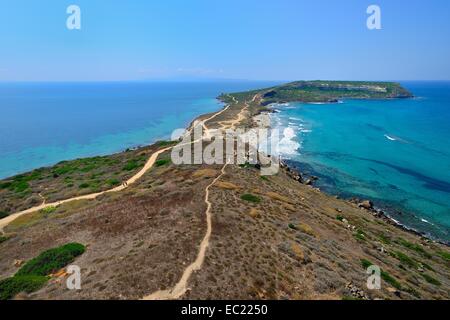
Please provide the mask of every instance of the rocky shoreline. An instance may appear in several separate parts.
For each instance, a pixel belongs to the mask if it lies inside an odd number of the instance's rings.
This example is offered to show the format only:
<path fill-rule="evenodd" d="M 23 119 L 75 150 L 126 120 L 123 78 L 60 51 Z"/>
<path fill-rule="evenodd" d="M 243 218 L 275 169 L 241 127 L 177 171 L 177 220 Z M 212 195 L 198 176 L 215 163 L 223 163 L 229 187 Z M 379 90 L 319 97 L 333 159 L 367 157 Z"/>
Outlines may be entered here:
<path fill-rule="evenodd" d="M 442 240 L 433 238 L 432 236 L 409 227 L 401 223 L 395 219 L 389 216 L 389 213 L 384 210 L 377 208 L 371 200 L 367 200 L 356 198 L 349 198 L 347 199 L 340 199 L 342 200 L 357 206 L 361 209 L 371 214 L 376 218 L 380 219 L 389 224 L 410 233 L 420 237 L 428 241 L 445 245 L 450 246 L 449 242 L 442 241 Z M 289 177 L 298 182 L 309 186 L 320 192 L 325 192 L 314 186 L 314 182 L 318 180 L 319 178 L 315 176 L 310 176 L 306 177 L 300 172 L 296 169 L 291 166 L 281 159 L 280 162 L 280 168 L 282 168 Z M 331 197 L 332 195 L 325 193 Z M 336 195 L 335 198 L 339 199 Z"/>
<path fill-rule="evenodd" d="M 450 243 L 433 237 L 433 236 L 409 227 L 401 223 L 390 216 L 388 212 L 379 208 L 377 208 L 371 200 L 367 200 L 355 198 L 348 198 L 343 200 L 355 205 L 371 214 L 376 218 L 380 219 L 387 223 L 400 229 L 420 237 L 427 241 L 435 243 L 439 243 L 449 247 Z M 313 185 L 316 180 L 320 179 L 315 176 L 306 176 L 290 165 L 280 157 L 280 168 L 292 179 L 300 183 L 310 186 L 320 192 L 324 192 Z M 252 117 L 253 122 L 257 128 L 270 128 L 271 124 L 270 113 L 275 113 L 275 110 L 266 108 L 265 110 L 259 112 Z M 326 195 L 332 197 L 332 195 L 328 194 Z"/>

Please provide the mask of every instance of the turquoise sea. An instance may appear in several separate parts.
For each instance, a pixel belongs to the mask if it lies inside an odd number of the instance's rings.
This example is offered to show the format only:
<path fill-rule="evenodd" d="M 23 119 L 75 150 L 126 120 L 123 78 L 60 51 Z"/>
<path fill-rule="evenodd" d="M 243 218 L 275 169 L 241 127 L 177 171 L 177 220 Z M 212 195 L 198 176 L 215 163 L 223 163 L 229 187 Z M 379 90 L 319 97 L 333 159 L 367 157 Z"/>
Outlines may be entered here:
<path fill-rule="evenodd" d="M 347 100 L 334 104 L 307 104 L 295 103 L 274 106 L 279 112 L 272 116 L 273 125 L 280 128 L 291 127 L 296 134 L 280 151 L 291 163 L 305 172 L 320 177 L 316 185 L 324 191 L 347 198 L 354 197 L 373 200 L 375 205 L 386 210 L 392 218 L 409 227 L 446 241 L 450 241 L 450 82 L 401 82 L 417 97 L 410 99 L 377 101 L 363 100 Z"/>
<path fill-rule="evenodd" d="M 219 110 L 222 106 L 216 98 L 221 92 L 232 92 L 259 88 L 273 85 L 273 82 L 228 81 L 212 82 L 118 82 L 96 83 L 0 83 L 0 179 L 40 167 L 54 164 L 60 161 L 90 156 L 111 154 L 132 147 L 149 144 L 157 140 L 170 138 L 172 131 L 177 128 L 185 128 L 196 117 L 202 114 Z"/>

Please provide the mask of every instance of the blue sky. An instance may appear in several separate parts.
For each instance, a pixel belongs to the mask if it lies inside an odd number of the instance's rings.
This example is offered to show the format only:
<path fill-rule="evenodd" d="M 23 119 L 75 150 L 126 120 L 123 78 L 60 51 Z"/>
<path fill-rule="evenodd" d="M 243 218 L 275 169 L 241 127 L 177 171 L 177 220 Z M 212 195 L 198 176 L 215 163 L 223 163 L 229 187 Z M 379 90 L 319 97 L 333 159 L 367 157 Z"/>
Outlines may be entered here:
<path fill-rule="evenodd" d="M 214 78 L 269 80 L 319 79 L 392 80 L 450 80 L 450 0 L 348 0 L 344 1 L 334 0 L 230 0 L 224 1 L 202 0 L 164 0 L 159 1 L 127 0 L 120 1 L 102 0 L 7 0 L 0 0 L 0 81 L 88 81 L 153 79 Z M 366 25 L 366 9 L 371 4 L 380 5 L 382 12 L 382 30 L 367 30 Z M 80 5 L 82 30 L 71 31 L 66 28 L 66 8 L 72 4 Z"/>

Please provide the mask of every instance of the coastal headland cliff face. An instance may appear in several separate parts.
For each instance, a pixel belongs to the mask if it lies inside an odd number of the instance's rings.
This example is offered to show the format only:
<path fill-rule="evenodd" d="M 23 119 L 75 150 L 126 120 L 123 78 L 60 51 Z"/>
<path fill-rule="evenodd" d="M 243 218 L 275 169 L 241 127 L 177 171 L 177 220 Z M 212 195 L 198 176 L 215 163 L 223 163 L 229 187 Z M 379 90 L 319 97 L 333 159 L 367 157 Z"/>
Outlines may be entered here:
<path fill-rule="evenodd" d="M 371 203 L 366 201 L 356 203 L 324 194 L 299 173 L 284 165 L 276 175 L 261 177 L 259 165 L 216 164 L 212 165 L 175 165 L 171 160 L 171 149 L 177 142 L 162 142 L 109 156 L 68 161 L 0 181 L 0 228 L 0 297 L 31 299 L 343 299 L 448 299 L 450 286 L 449 251 L 447 246 L 400 228 L 374 210 Z M 348 98 L 379 99 L 412 97 L 411 93 L 394 83 L 379 82 L 301 81 L 266 89 L 221 95 L 226 107 L 217 113 L 200 116 L 208 129 L 252 128 L 269 124 L 259 116 L 267 110 L 267 104 L 293 101 L 326 102 Z M 66 274 L 63 270 L 51 270 L 49 279 L 37 285 L 22 286 L 29 278 L 19 278 L 24 269 L 41 252 L 70 243 L 80 243 L 86 248 L 70 261 L 81 268 L 82 290 L 68 290 L 65 284 Z M 377 265 L 381 272 L 381 288 L 372 290 L 367 287 L 367 267 Z M 11 284 L 20 281 L 22 285 L 17 290 L 11 290 Z"/>

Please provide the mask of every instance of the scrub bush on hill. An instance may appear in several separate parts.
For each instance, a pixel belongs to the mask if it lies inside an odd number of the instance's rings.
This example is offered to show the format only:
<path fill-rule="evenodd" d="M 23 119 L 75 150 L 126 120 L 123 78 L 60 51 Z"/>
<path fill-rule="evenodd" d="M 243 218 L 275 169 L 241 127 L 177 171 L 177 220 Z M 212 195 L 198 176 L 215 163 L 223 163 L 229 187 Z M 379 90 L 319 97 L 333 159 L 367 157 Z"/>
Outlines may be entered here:
<path fill-rule="evenodd" d="M 65 245 L 45 251 L 35 258 L 29 261 L 12 277 L 0 280 L 0 300 L 7 300 L 12 298 L 21 292 L 31 293 L 40 289 L 49 279 L 48 275 L 64 267 L 73 261 L 78 256 L 85 252 L 85 246 L 78 243 L 70 243 Z"/>

